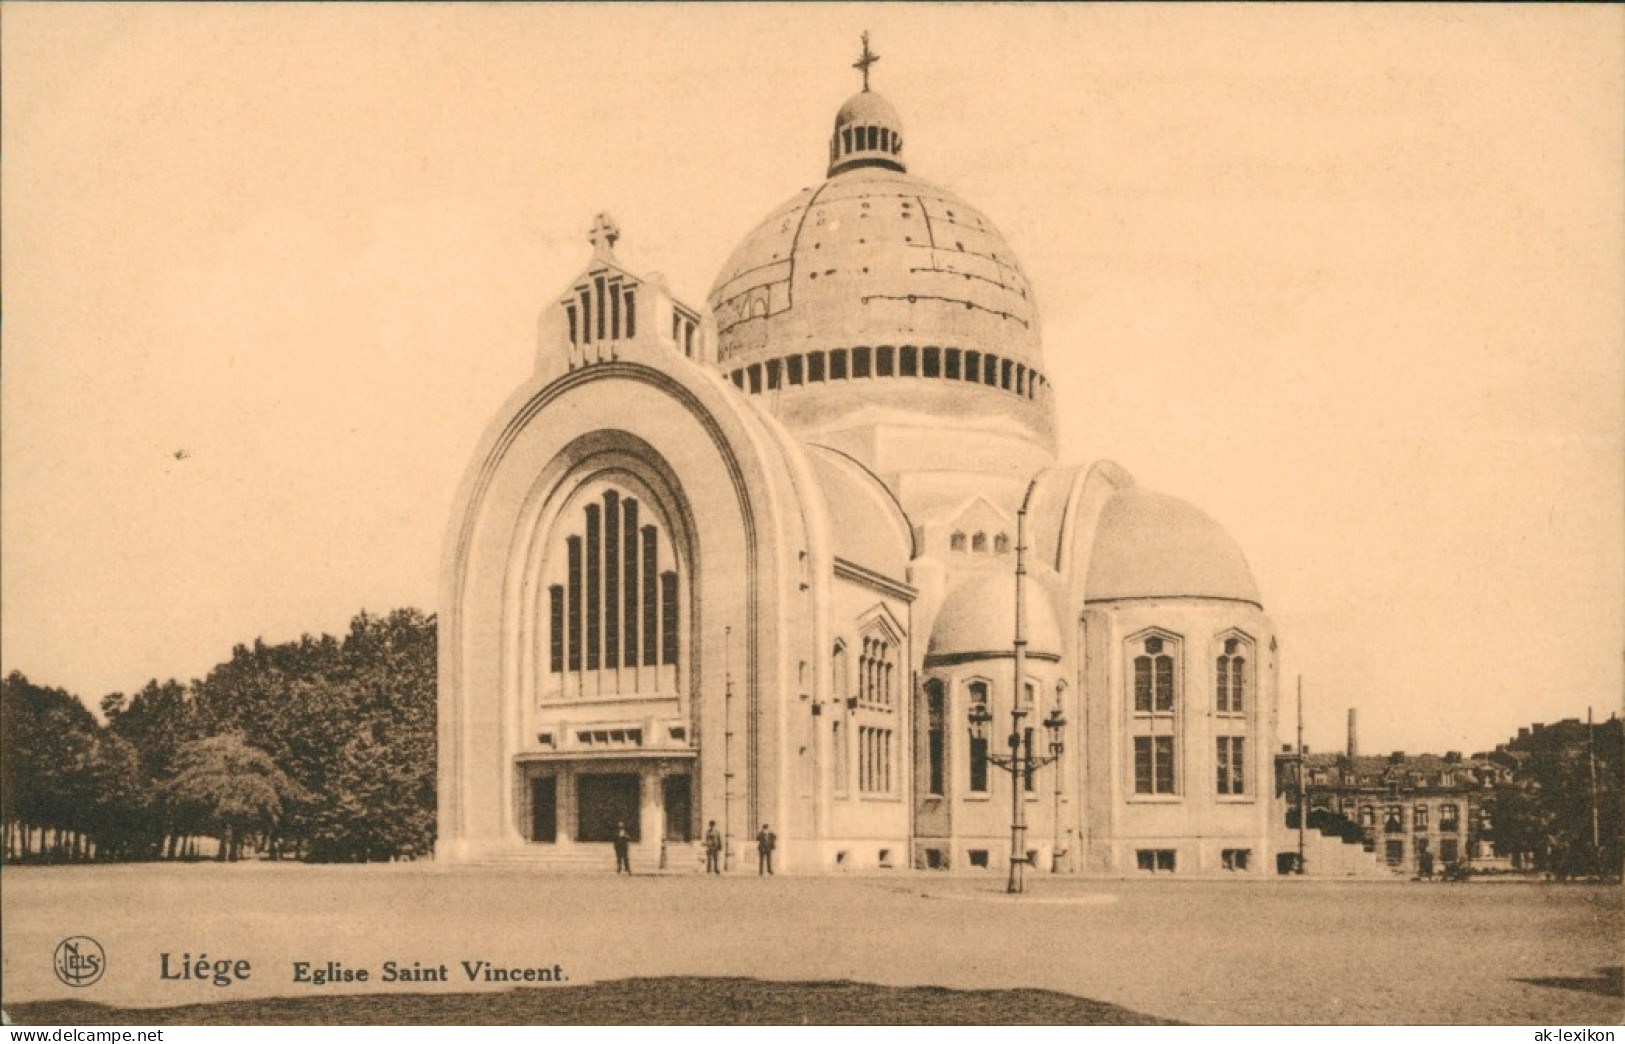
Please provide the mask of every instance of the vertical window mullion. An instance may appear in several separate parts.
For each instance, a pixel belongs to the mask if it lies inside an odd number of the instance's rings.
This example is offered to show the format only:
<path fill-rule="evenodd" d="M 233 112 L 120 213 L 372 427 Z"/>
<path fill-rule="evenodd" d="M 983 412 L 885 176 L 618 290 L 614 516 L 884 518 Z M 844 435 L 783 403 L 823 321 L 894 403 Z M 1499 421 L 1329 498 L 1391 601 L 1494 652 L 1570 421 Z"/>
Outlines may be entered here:
<path fill-rule="evenodd" d="M 678 622 L 678 597 L 677 574 L 673 571 L 666 571 L 660 575 L 661 595 L 661 661 L 663 665 L 676 665 L 678 658 L 679 635 Z"/>
<path fill-rule="evenodd" d="M 612 669 L 618 667 L 620 660 L 620 607 L 621 515 L 619 495 L 615 490 L 604 492 L 604 579 L 603 586 L 604 666 Z"/>
<path fill-rule="evenodd" d="M 623 578 L 623 662 L 625 666 L 635 668 L 638 664 L 638 615 L 639 573 L 638 565 L 639 549 L 638 503 L 635 499 L 627 498 L 621 504 L 622 526 L 624 531 Z"/>
<path fill-rule="evenodd" d="M 643 582 L 642 603 L 643 616 L 642 625 L 642 636 L 643 640 L 642 661 L 644 666 L 657 666 L 658 640 L 657 622 L 658 610 L 658 557 L 657 534 L 653 525 L 645 525 L 642 529 L 643 544 L 642 559 Z"/>
<path fill-rule="evenodd" d="M 552 585 L 549 589 L 549 616 L 550 672 L 555 673 L 562 673 L 564 669 L 565 617 L 565 589 L 559 585 Z"/>
<path fill-rule="evenodd" d="M 573 671 L 581 670 L 582 600 L 582 568 L 581 537 L 572 536 L 567 538 L 568 598 L 567 612 L 568 620 L 568 670 Z"/>
<path fill-rule="evenodd" d="M 601 581 L 601 560 L 602 556 L 600 507 L 594 503 L 585 507 L 586 521 L 586 576 L 584 597 L 586 612 L 585 634 L 586 640 L 586 670 L 597 670 L 600 666 L 602 594 Z"/>

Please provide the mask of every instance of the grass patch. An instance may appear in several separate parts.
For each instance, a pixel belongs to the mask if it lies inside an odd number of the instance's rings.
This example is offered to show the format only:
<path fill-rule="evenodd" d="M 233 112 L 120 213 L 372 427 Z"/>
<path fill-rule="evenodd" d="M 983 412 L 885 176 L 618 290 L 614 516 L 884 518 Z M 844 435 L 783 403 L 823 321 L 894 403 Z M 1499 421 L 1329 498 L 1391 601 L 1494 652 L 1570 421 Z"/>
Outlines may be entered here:
<path fill-rule="evenodd" d="M 1176 1025 L 1116 1006 L 1048 990 L 960 990 L 932 987 L 888 987 L 856 982 L 779 982 L 745 978 L 666 977 L 623 980 L 585 985 L 519 989 L 498 993 L 366 994 L 247 1000 L 163 1008 L 116 1008 L 83 1001 L 50 1001 L 9 1006 L 10 1018 L 23 1025 L 745 1025 L 827 1024 L 850 1025 Z"/>

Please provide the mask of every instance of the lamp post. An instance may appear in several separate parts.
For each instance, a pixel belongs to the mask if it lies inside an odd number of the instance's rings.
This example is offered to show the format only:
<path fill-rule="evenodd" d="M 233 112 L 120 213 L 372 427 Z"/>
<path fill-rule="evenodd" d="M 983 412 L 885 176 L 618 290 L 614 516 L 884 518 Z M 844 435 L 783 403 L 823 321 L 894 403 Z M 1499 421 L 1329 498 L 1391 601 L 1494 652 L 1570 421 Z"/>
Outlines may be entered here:
<path fill-rule="evenodd" d="M 1011 709 L 1011 729 L 1008 739 L 1009 754 L 1003 757 L 989 753 L 986 758 L 989 763 L 1007 772 L 1011 776 L 1012 810 L 1010 869 L 1006 892 L 1013 894 L 1024 893 L 1025 839 L 1026 827 L 1023 804 L 1024 783 L 1037 770 L 1058 760 L 1064 749 L 1063 731 L 1066 723 L 1059 700 L 1043 723 L 1049 738 L 1049 755 L 1035 755 L 1031 744 L 1025 743 L 1022 723 L 1029 711 L 1021 703 L 1018 692 Z M 986 741 L 993 716 L 984 703 L 974 703 L 969 710 L 969 728 L 972 740 Z"/>
<path fill-rule="evenodd" d="M 1053 834 L 1051 872 L 1060 874 L 1063 854 L 1062 844 L 1061 805 L 1063 782 L 1063 775 L 1059 762 L 1064 750 L 1064 742 L 1059 730 L 1064 723 L 1062 711 L 1066 683 L 1065 679 L 1057 679 L 1055 709 L 1052 716 L 1057 719 L 1055 728 L 1050 731 L 1050 758 L 1057 763 L 1054 784 Z"/>

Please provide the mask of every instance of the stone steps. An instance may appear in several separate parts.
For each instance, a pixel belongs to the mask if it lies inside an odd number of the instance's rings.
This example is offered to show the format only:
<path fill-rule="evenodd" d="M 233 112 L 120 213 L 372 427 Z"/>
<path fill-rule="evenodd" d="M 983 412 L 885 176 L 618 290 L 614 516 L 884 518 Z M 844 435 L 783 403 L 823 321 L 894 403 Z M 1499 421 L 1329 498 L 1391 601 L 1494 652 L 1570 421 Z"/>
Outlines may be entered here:
<path fill-rule="evenodd" d="M 470 865 L 485 867 L 506 867 L 532 869 L 547 872 L 578 873 L 613 872 L 615 868 L 613 848 L 609 843 L 591 843 L 567 846 L 533 845 L 486 853 L 470 861 Z M 702 865 L 699 845 L 667 843 L 667 863 L 670 870 L 699 869 Z M 659 844 L 633 844 L 629 857 L 634 871 L 647 871 L 657 869 L 659 864 Z"/>

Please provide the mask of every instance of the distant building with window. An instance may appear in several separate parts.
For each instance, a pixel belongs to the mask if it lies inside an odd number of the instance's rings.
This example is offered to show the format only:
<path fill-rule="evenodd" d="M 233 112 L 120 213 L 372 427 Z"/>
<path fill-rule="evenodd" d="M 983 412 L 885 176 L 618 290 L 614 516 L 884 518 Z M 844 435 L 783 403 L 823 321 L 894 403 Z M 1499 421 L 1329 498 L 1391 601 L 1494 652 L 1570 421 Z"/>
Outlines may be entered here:
<path fill-rule="evenodd" d="M 1396 873 L 1414 874 L 1425 869 L 1440 873 L 1452 865 L 1499 863 L 1494 846 L 1493 789 L 1510 778 L 1510 769 L 1485 756 L 1465 757 L 1459 753 L 1408 755 L 1402 752 L 1373 756 L 1359 755 L 1351 710 L 1349 746 L 1344 752 L 1308 752 L 1303 759 L 1310 810 L 1309 826 L 1328 833 L 1338 826 Z"/>
<path fill-rule="evenodd" d="M 865 84 L 835 115 L 826 177 L 762 219 L 723 266 L 702 309 L 680 303 L 661 280 L 634 272 L 615 252 L 618 230 L 605 218 L 592 229 L 593 258 L 542 312 L 534 373 L 495 418 L 468 469 L 449 528 L 441 597 L 439 855 L 450 860 L 509 860 L 544 867 L 609 865 L 602 846 L 623 826 L 637 842 L 634 862 L 695 860 L 694 839 L 715 819 L 736 855 L 769 823 L 786 869 L 1005 867 L 1012 796 L 1026 801 L 1032 861 L 1074 872 L 1272 873 L 1284 812 L 1268 781 L 1277 728 L 1277 638 L 1243 553 L 1219 525 L 1191 504 L 1142 488 L 1117 464 L 1061 464 L 1034 292 L 1007 241 L 975 206 L 908 171 L 898 112 Z M 1017 747 L 1047 745 L 1041 719 L 1058 703 L 1068 723 L 1060 764 L 1020 779 L 993 768 L 1017 701 L 1031 710 Z M 1025 675 L 1014 678 L 1017 515 L 1026 504 Z M 994 716 L 989 740 L 972 739 L 966 723 L 978 705 Z M 1064 345 L 1065 352 L 1098 351 L 1100 379 L 1110 379 L 1109 346 Z"/>

